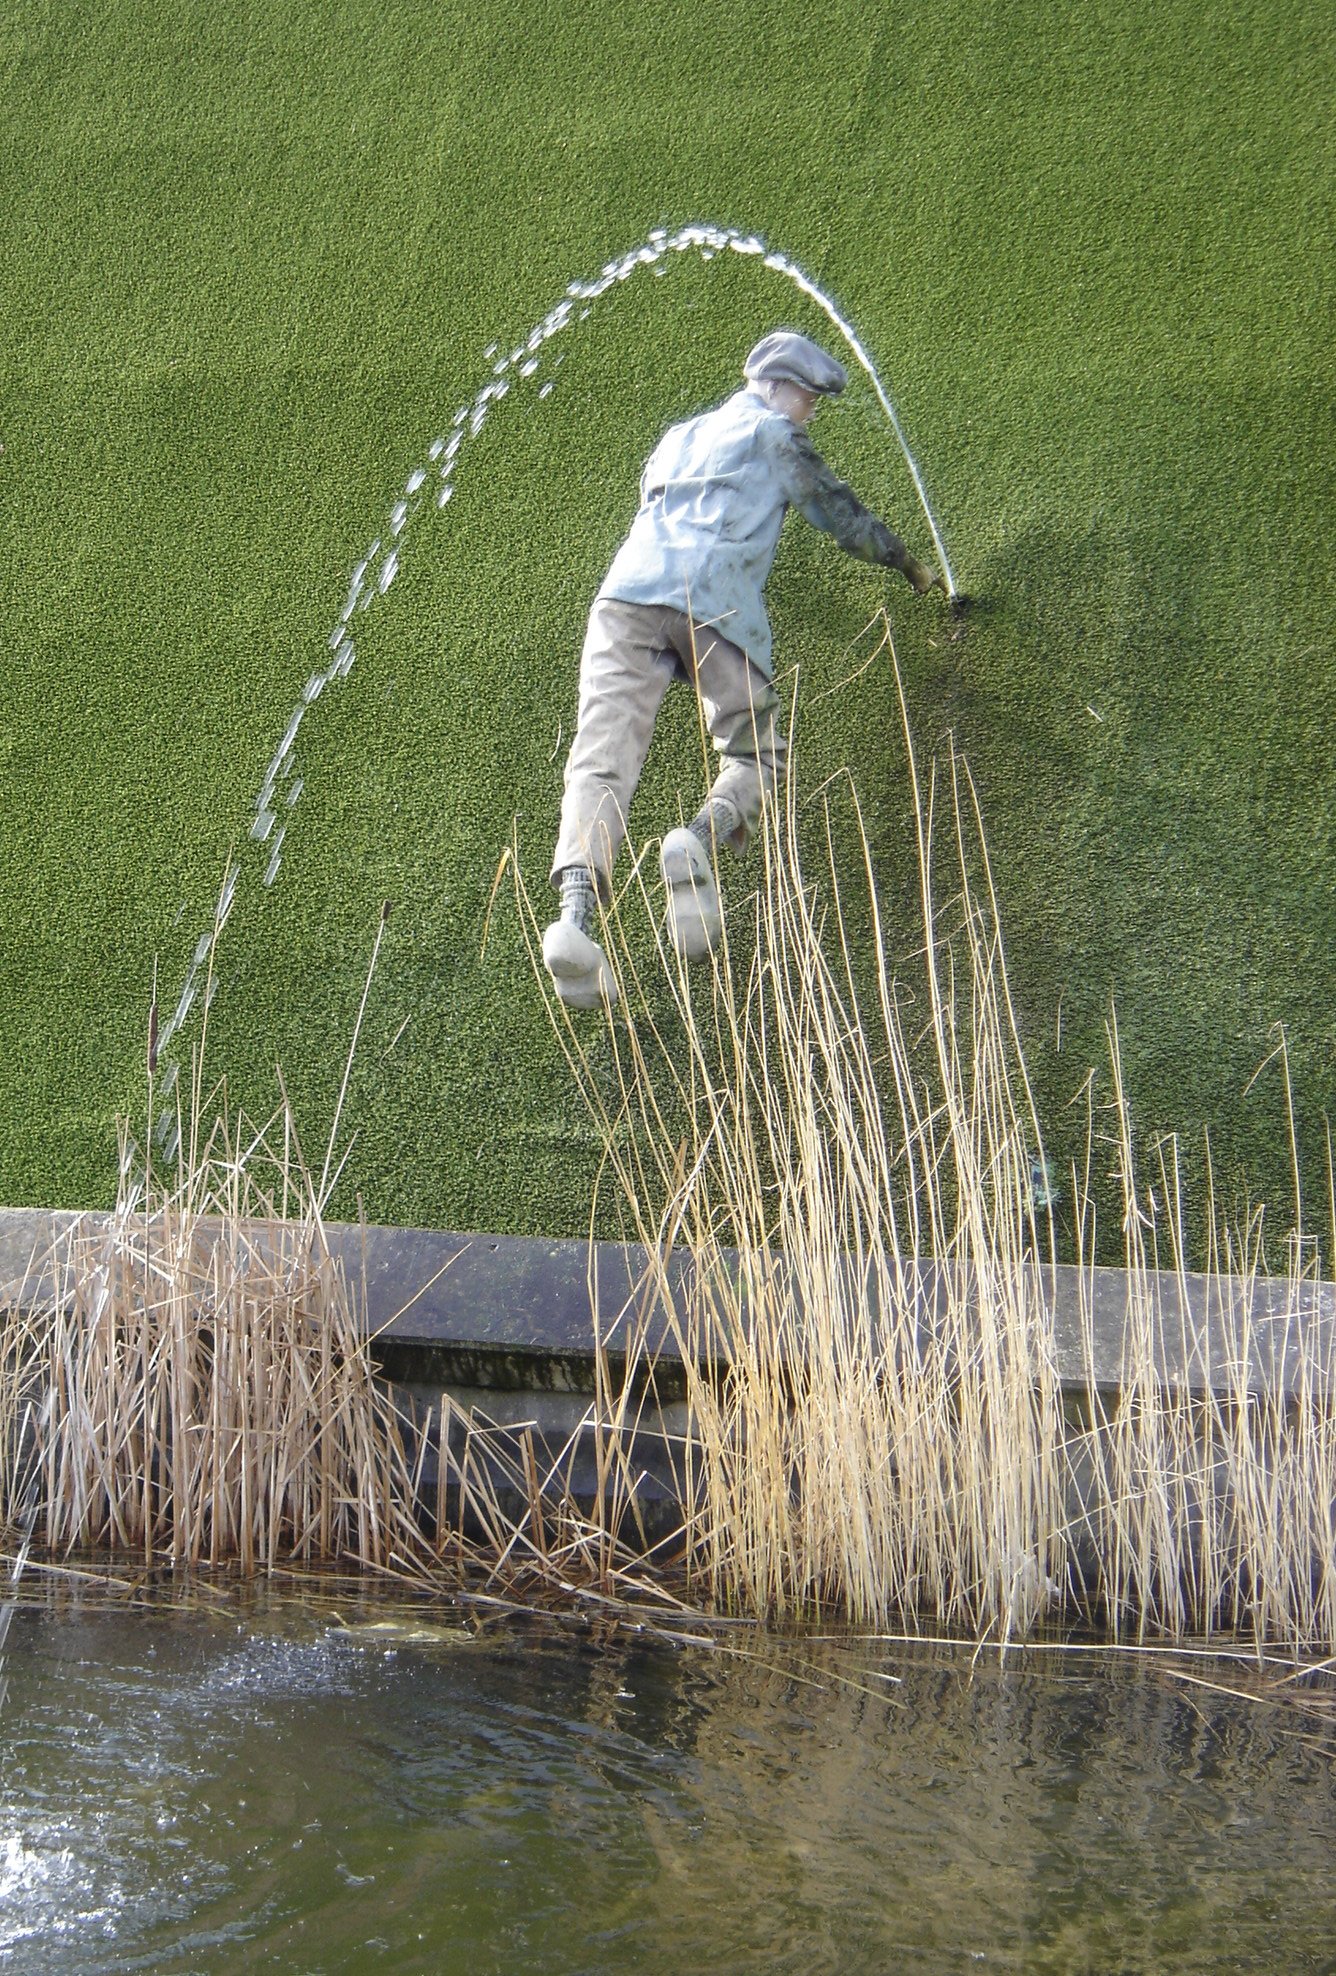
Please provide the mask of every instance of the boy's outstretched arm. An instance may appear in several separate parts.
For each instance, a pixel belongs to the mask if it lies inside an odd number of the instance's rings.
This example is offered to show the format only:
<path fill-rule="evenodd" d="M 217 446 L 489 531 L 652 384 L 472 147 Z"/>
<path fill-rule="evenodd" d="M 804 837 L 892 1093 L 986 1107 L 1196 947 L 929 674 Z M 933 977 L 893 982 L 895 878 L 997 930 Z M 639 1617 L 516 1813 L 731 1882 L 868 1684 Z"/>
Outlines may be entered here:
<path fill-rule="evenodd" d="M 858 499 L 852 488 L 835 474 L 803 431 L 795 427 L 778 441 L 791 502 L 810 523 L 832 536 L 842 549 L 856 558 L 900 570 L 919 596 L 936 587 L 945 589 L 943 578 L 910 552 L 903 541 Z"/>

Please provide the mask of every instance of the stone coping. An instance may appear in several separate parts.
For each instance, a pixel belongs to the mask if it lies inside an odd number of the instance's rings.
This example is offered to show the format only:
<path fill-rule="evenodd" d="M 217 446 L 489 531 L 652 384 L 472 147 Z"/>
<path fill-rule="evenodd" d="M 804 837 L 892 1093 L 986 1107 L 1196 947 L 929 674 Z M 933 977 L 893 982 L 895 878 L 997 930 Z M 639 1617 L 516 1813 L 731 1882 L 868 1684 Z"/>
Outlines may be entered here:
<path fill-rule="evenodd" d="M 647 1296 L 649 1255 L 637 1245 L 326 1223 L 323 1236 L 357 1294 L 365 1287 L 365 1313 L 378 1361 L 393 1380 L 518 1390 L 589 1392 L 593 1384 L 595 1308 L 614 1373 L 624 1364 L 627 1327 L 637 1328 L 648 1300 L 645 1347 L 657 1359 L 656 1384 L 663 1399 L 680 1396 L 680 1350 L 657 1295 Z M 1225 1392 L 1248 1386 L 1294 1388 L 1300 1345 L 1307 1342 L 1310 1359 L 1336 1375 L 1336 1284 L 1273 1278 L 1236 1279 L 1150 1273 L 1139 1283 L 1120 1269 L 1034 1264 L 1026 1273 L 1025 1292 L 1052 1328 L 1060 1379 L 1067 1390 L 1088 1390 L 1116 1391 L 1122 1382 L 1125 1346 L 1150 1309 L 1157 1313 L 1157 1355 L 1167 1375 Z M 49 1300 L 62 1239 L 79 1227 L 98 1233 L 113 1221 L 109 1213 L 0 1207 L 0 1302 Z M 920 1332 L 930 1331 L 941 1294 L 939 1271 L 930 1263 L 908 1271 L 903 1291 L 915 1300 Z M 693 1283 L 693 1260 L 680 1250 L 669 1256 L 662 1272 L 680 1309 Z"/>

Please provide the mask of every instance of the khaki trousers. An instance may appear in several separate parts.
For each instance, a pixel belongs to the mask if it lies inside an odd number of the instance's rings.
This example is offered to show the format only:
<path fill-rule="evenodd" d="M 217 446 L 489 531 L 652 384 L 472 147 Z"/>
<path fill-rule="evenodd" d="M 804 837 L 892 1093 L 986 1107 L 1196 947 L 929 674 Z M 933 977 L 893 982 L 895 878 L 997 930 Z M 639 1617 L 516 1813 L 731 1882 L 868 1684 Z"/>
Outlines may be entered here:
<path fill-rule="evenodd" d="M 592 870 L 601 900 L 609 898 L 611 872 L 626 831 L 626 819 L 664 695 L 675 676 L 683 676 L 696 687 L 708 730 L 723 763 L 709 793 L 733 803 L 742 821 L 731 840 L 734 850 L 744 850 L 759 820 L 763 801 L 783 767 L 787 744 L 777 725 L 781 704 L 772 681 L 741 649 L 674 608 L 599 599 L 591 610 L 580 666 L 578 722 L 565 770 L 559 836 L 551 870 L 555 884 L 562 869 L 578 865 Z"/>

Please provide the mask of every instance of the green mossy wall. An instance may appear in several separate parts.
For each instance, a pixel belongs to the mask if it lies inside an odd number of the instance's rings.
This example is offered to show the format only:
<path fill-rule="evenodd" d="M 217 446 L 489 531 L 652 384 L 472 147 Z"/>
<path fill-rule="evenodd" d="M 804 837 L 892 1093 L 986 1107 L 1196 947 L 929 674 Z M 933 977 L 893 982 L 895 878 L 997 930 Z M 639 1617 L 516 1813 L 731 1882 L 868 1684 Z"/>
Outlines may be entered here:
<path fill-rule="evenodd" d="M 792 522 L 770 588 L 780 666 L 799 664 L 799 762 L 809 787 L 847 763 L 865 799 L 895 943 L 915 944 L 907 795 L 891 678 L 878 666 L 850 683 L 852 641 L 887 600 L 922 747 L 953 733 L 982 791 L 1031 1066 L 1059 1164 L 1084 1130 L 1082 1086 L 1116 995 L 1130 1090 L 1145 1130 L 1213 1131 L 1223 1189 L 1286 1198 L 1285 1110 L 1274 1070 L 1243 1092 L 1284 1024 L 1307 1163 L 1321 1183 L 1323 1117 L 1336 1099 L 1330 503 L 1329 9 L 1168 0 L 1152 5 L 552 5 L 135 5 L 31 6 L 0 24 L 0 309 L 5 357 L 1 430 L 0 1199 L 105 1204 L 114 1188 L 115 1113 L 139 1111 L 154 956 L 170 1001 L 276 744 L 364 553 L 415 463 L 488 373 L 483 349 L 526 333 L 566 288 L 656 227 L 700 218 L 760 231 L 831 289 L 878 359 L 920 460 L 961 585 L 988 600 L 961 642 L 944 639 L 942 616 Z M 331 1113 L 382 898 L 396 901 L 348 1100 L 358 1139 L 339 1207 L 360 1190 L 373 1219 L 569 1233 L 585 1228 L 594 1151 L 504 904 L 481 957 L 481 917 L 513 816 L 535 885 L 550 848 L 585 610 L 633 507 L 640 462 L 667 422 L 726 393 L 749 342 L 780 321 L 825 334 L 820 318 L 774 275 L 728 257 L 626 282 L 569 338 L 551 398 L 514 393 L 464 456 L 454 503 L 410 532 L 397 585 L 363 620 L 356 669 L 313 710 L 297 747 L 305 789 L 271 893 L 254 846 L 223 949 L 209 1060 L 237 1096 L 267 1108 L 278 1060 L 313 1140 Z M 874 505 L 926 549 L 904 468 L 863 384 L 817 422 L 818 443 Z M 690 706 L 669 708 L 632 823 L 650 836 L 699 785 Z"/>

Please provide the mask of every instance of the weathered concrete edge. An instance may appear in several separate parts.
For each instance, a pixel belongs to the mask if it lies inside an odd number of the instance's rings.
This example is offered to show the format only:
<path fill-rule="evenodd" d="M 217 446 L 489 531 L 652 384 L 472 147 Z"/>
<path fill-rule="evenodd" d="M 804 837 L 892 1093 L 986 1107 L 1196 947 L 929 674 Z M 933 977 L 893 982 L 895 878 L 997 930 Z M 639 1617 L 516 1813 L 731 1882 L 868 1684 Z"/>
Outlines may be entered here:
<path fill-rule="evenodd" d="M 636 1245 L 326 1223 L 324 1237 L 354 1290 L 362 1295 L 376 1355 L 390 1378 L 420 1386 L 436 1383 L 515 1390 L 584 1392 L 592 1389 L 595 1309 L 601 1338 L 616 1367 L 632 1326 L 667 1369 L 681 1356 L 657 1296 L 645 1311 L 649 1256 Z M 1336 1284 L 1257 1278 L 1247 1283 L 1195 1274 L 1149 1276 L 1142 1287 L 1122 1269 L 1034 1265 L 1029 1281 L 1051 1313 L 1060 1379 L 1066 1387 L 1115 1390 L 1121 1381 L 1130 1324 L 1145 1307 L 1144 1289 L 1159 1312 L 1165 1370 L 1225 1390 L 1236 1390 L 1243 1364 L 1251 1384 L 1292 1388 L 1301 1342 L 1321 1364 L 1332 1364 L 1336 1332 Z M 62 1242 L 78 1229 L 105 1232 L 113 1218 L 103 1212 L 0 1207 L 0 1302 L 39 1303 L 49 1296 Z M 921 1323 L 930 1327 L 937 1284 L 931 1264 L 915 1272 Z M 692 1260 L 680 1251 L 669 1257 L 664 1269 L 678 1299 L 688 1292 Z"/>

